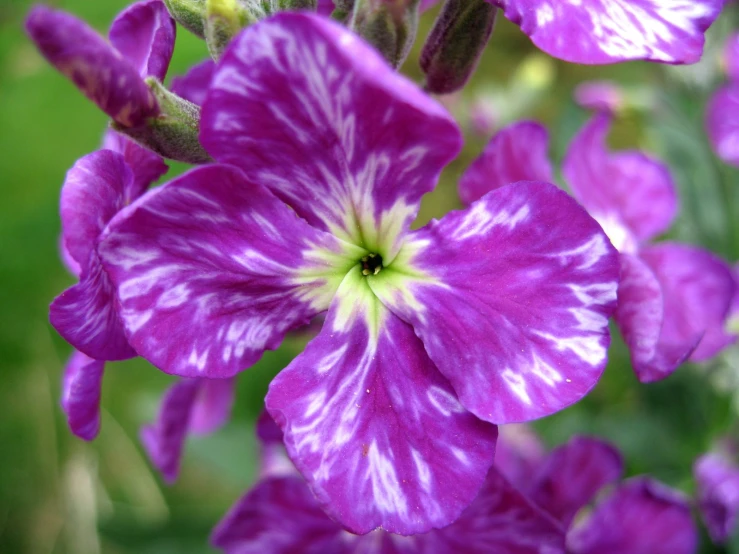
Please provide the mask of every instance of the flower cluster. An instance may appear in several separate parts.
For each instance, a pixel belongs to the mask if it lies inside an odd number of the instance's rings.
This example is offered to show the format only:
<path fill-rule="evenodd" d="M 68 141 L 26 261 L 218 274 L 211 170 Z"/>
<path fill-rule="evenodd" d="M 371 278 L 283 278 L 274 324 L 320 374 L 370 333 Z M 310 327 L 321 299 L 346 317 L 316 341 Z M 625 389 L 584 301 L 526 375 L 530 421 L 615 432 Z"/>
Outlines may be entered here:
<path fill-rule="evenodd" d="M 737 288 L 728 264 L 704 249 L 670 242 L 649 242 L 669 228 L 678 208 L 668 167 L 640 150 L 610 154 L 604 143 L 612 115 L 598 112 L 574 139 L 561 169 L 575 198 L 555 186 L 544 127 L 528 121 L 503 129 L 461 178 L 458 191 L 465 206 L 423 226 L 415 225 L 422 199 L 463 146 L 458 123 L 427 93 L 463 87 L 489 37 L 498 8 L 548 54 L 573 62 L 606 63 L 636 59 L 687 64 L 699 60 L 706 29 L 719 14 L 721 0 L 552 2 L 548 0 L 446 2 L 421 56 L 427 92 L 397 72 L 414 38 L 418 2 L 198 2 L 143 0 L 127 8 L 112 23 L 108 41 L 73 16 L 41 6 L 32 9 L 26 30 L 44 56 L 113 120 L 100 149 L 79 159 L 68 173 L 61 192 L 61 255 L 79 282 L 53 300 L 51 324 L 75 349 L 64 376 L 63 406 L 72 432 L 89 441 L 98 433 L 101 382 L 105 362 L 139 356 L 177 379 L 163 398 L 158 420 L 141 431 L 144 448 L 168 482 L 176 479 L 186 435 L 213 431 L 229 419 L 236 377 L 295 331 L 322 317 L 320 331 L 269 386 L 262 423 L 264 478 L 217 527 L 212 543 L 228 552 L 465 552 L 678 553 L 694 551 L 697 538 L 685 499 L 647 476 L 618 483 L 624 468 L 618 451 L 599 440 L 579 437 L 537 460 L 508 440 L 508 425 L 549 416 L 580 400 L 596 385 L 607 363 L 610 317 L 615 317 L 642 383 L 665 378 L 687 359 L 706 360 L 737 338 L 724 329 Z M 212 57 L 164 86 L 175 38 L 176 22 L 205 38 Z M 163 157 L 193 164 L 197 167 L 149 190 L 168 170 Z M 611 487 L 585 520 L 574 517 L 605 486 Z"/>

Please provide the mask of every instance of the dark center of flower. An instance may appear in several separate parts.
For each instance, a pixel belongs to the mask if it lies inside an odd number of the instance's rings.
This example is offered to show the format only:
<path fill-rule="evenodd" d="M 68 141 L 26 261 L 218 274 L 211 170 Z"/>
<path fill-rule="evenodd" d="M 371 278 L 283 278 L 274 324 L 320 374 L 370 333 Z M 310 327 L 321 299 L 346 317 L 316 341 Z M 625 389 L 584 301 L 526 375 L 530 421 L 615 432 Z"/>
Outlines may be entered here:
<path fill-rule="evenodd" d="M 381 271 L 383 267 L 382 262 L 382 256 L 378 254 L 371 253 L 361 259 L 362 273 L 364 276 L 373 275 L 377 275 Z"/>

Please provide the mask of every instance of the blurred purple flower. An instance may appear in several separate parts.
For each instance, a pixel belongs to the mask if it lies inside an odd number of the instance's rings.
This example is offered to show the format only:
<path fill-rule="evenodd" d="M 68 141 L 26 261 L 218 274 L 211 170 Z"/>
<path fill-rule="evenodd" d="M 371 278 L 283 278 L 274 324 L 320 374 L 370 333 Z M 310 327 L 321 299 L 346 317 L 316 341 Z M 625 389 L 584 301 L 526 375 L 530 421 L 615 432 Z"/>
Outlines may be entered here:
<path fill-rule="evenodd" d="M 394 535 L 378 529 L 365 535 L 352 535 L 323 513 L 308 486 L 286 456 L 279 429 L 271 420 L 262 418 L 259 423 L 259 433 L 262 444 L 262 476 L 259 482 L 235 504 L 213 532 L 211 539 L 213 545 L 228 554 L 262 553 L 285 554 L 295 552 L 319 554 L 456 554 L 461 552 L 471 554 L 564 554 L 564 534 L 556 522 L 535 506 L 519 492 L 495 469 L 491 469 L 478 496 L 456 521 L 447 527 L 424 534 L 411 536 Z"/>
<path fill-rule="evenodd" d="M 694 474 L 696 481 L 698 506 L 711 538 L 716 544 L 722 544 L 726 542 L 736 528 L 739 516 L 739 465 L 731 461 L 726 452 L 712 452 L 699 457 L 694 466 Z"/>
<path fill-rule="evenodd" d="M 642 383 L 666 378 L 681 363 L 687 359 L 698 361 L 710 358 L 736 338 L 724 331 L 731 302 L 736 289 L 730 268 L 723 260 L 700 248 L 674 243 L 647 244 L 649 240 L 668 229 L 676 214 L 677 200 L 674 184 L 666 165 L 640 151 L 608 152 L 605 140 L 611 120 L 610 115 L 602 113 L 595 116 L 572 141 L 563 165 L 563 173 L 578 200 L 601 225 L 621 255 L 621 277 L 616 320 L 630 349 L 634 370 Z M 515 180 L 547 180 L 551 169 L 547 155 L 548 135 L 544 127 L 532 122 L 522 122 L 507 127 L 494 137 L 479 158 L 475 160 L 460 181 L 460 197 L 466 202 L 472 202 L 489 191 Z"/>
<path fill-rule="evenodd" d="M 582 107 L 590 110 L 611 113 L 617 112 L 624 104 L 623 92 L 620 86 L 614 82 L 608 81 L 589 81 L 579 84 L 576 88 L 574 93 L 575 101 Z"/>
<path fill-rule="evenodd" d="M 329 20 L 308 14 L 283 13 L 249 27 L 233 40 L 219 64 L 202 110 L 201 143 L 221 165 L 198 168 L 148 194 L 118 216 L 100 246 L 107 267 L 117 285 L 126 334 L 136 350 L 162 370 L 185 377 L 230 377 L 257 361 L 265 349 L 277 347 L 286 333 L 328 310 L 323 330 L 272 383 L 265 403 L 284 431 L 288 452 L 325 508 L 351 530 L 364 533 L 377 527 L 408 534 L 448 525 L 473 500 L 492 462 L 496 430 L 490 423 L 526 420 L 552 413 L 580 399 L 593 387 L 605 366 L 608 341 L 607 319 L 614 307 L 618 268 L 616 255 L 598 226 L 572 199 L 548 183 L 531 183 L 489 194 L 465 211 L 456 212 L 415 232 L 409 230 L 423 194 L 433 188 L 443 167 L 460 150 L 460 133 L 448 113 L 392 69 L 362 40 Z"/>
<path fill-rule="evenodd" d="M 46 59 L 77 86 L 84 94 L 115 121 L 125 127 L 138 127 L 148 118 L 158 116 L 159 110 L 155 98 L 144 81 L 144 77 L 153 76 L 160 80 L 164 78 L 173 52 L 175 36 L 175 24 L 162 0 L 144 0 L 128 7 L 114 19 L 109 33 L 110 43 L 82 21 L 67 13 L 36 5 L 30 12 L 26 22 L 27 32 Z"/>
<path fill-rule="evenodd" d="M 709 139 L 718 157 L 728 164 L 739 167 L 739 32 L 729 36 L 724 52 L 724 61 L 729 79 L 729 83 L 719 88 L 710 99 L 706 109 L 706 128 Z"/>

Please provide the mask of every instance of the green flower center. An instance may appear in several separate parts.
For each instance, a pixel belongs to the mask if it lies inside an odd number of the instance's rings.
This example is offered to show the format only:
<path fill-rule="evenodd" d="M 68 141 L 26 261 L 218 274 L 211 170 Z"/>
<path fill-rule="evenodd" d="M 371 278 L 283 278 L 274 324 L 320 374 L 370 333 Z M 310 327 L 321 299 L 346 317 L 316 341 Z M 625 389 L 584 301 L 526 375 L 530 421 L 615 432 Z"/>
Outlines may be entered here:
<path fill-rule="evenodd" d="M 363 257 L 362 257 L 360 262 L 361 264 L 362 272 L 363 276 L 376 275 L 383 269 L 383 260 L 381 254 L 371 253 Z"/>

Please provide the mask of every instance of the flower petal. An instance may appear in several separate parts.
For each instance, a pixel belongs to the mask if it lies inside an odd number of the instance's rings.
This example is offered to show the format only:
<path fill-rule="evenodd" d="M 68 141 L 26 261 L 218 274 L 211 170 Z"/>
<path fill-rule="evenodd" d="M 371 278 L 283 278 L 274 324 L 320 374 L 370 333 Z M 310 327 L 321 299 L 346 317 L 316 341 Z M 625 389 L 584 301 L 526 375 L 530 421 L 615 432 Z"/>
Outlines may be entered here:
<path fill-rule="evenodd" d="M 624 151 L 613 154 L 609 153 L 605 141 L 612 119 L 609 114 L 601 113 L 594 116 L 577 135 L 571 144 L 563 164 L 563 173 L 575 196 L 596 219 L 601 222 L 616 248 L 623 252 L 631 249 L 621 243 L 603 220 L 613 219 L 625 227 L 626 231 L 641 241 L 649 239 L 666 230 L 674 218 L 677 208 L 676 190 L 667 166 L 639 151 Z"/>
<path fill-rule="evenodd" d="M 62 337 L 74 347 L 92 358 L 99 360 L 123 360 L 137 355 L 127 341 L 116 309 L 115 290 L 98 257 L 94 250 L 79 283 L 71 287 L 55 298 L 50 307 L 49 319 L 52 325 Z"/>
<path fill-rule="evenodd" d="M 643 249 L 641 258 L 657 277 L 663 291 L 665 313 L 662 334 L 663 339 L 674 344 L 687 344 L 698 334 L 703 333 L 702 339 L 690 356 L 691 361 L 703 361 L 713 357 L 716 353 L 735 340 L 735 336 L 727 334 L 725 326 L 736 288 L 731 268 L 727 263 L 708 251 L 696 247 L 674 243 L 663 243 Z"/>
<path fill-rule="evenodd" d="M 725 45 L 723 55 L 723 59 L 726 67 L 726 71 L 730 79 L 735 82 L 739 81 L 739 33 L 734 31 L 728 38 Z"/>
<path fill-rule="evenodd" d="M 103 142 L 103 148 L 111 150 L 122 155 L 133 174 L 133 181 L 126 192 L 126 204 L 142 195 L 151 184 L 155 182 L 167 172 L 169 168 L 164 162 L 162 157 L 132 141 L 119 133 L 109 129 L 104 135 Z"/>
<path fill-rule="evenodd" d="M 597 382 L 605 366 L 609 336 L 607 319 L 615 309 L 619 258 L 596 222 L 569 196 L 550 184 L 525 182 L 496 189 L 463 211 L 453 212 L 410 235 L 395 263 L 369 281 L 374 291 L 390 309 L 412 324 L 434 363 L 450 381 L 463 405 L 482 419 L 499 424 L 526 421 L 554 413 L 582 398 Z"/>
<path fill-rule="evenodd" d="M 568 534 L 567 540 L 568 552 L 574 554 L 695 554 L 698 544 L 698 535 L 686 499 L 679 493 L 649 478 L 636 478 L 622 484 L 612 495 L 601 503 L 588 518 L 576 525 Z"/>
<path fill-rule="evenodd" d="M 196 434 L 209 434 L 223 426 L 230 418 L 235 396 L 235 377 L 226 379 L 201 379 L 198 397 L 190 417 L 189 430 Z"/>
<path fill-rule="evenodd" d="M 153 76 L 161 81 L 165 77 L 174 49 L 176 30 L 175 22 L 170 15 L 165 4 L 160 0 L 144 0 L 130 5 L 116 17 L 111 26 L 109 33 L 110 40 L 113 45 L 138 71 L 142 78 Z"/>
<path fill-rule="evenodd" d="M 728 164 L 739 166 L 739 85 L 733 84 L 721 88 L 713 95 L 708 104 L 706 114 L 706 126 L 708 136 L 718 157 Z"/>
<path fill-rule="evenodd" d="M 419 536 L 427 548 L 419 551 L 436 554 L 454 554 L 462 552 L 466 554 L 564 554 L 565 535 L 557 522 L 538 508 L 526 497 L 518 491 L 495 469 L 491 469 L 477 498 L 462 514 L 458 520 L 446 528 Z"/>
<path fill-rule="evenodd" d="M 309 322 L 314 315 L 326 309 L 345 272 L 361 258 L 363 252 L 309 226 L 263 187 L 251 184 L 237 168 L 216 165 L 198 168 L 154 190 L 118 214 L 109 225 L 99 248 L 111 278 L 117 285 L 124 328 L 132 346 L 149 361 L 166 372 L 186 377 L 228 378 L 256 362 L 265 349 L 277 348 L 287 330 Z"/>
<path fill-rule="evenodd" d="M 399 236 L 415 217 L 422 195 L 433 188 L 443 167 L 456 155 L 462 145 L 459 130 L 449 114 L 415 85 L 392 69 L 371 46 L 334 21 L 307 13 L 282 13 L 244 29 L 232 42 L 220 62 L 202 112 L 201 142 L 215 160 L 241 167 L 253 181 L 265 185 L 311 224 L 377 253 L 380 245 L 387 245 L 380 253 L 386 260 L 392 258 Z"/>
<path fill-rule="evenodd" d="M 495 467 L 516 487 L 520 490 L 525 490 L 530 486 L 532 474 L 536 471 L 546 457 L 546 451 L 544 446 L 531 428 L 525 424 L 511 424 L 499 426 L 499 436 L 496 444 Z"/>
<path fill-rule="evenodd" d="M 353 554 L 357 551 L 349 542 L 350 538 L 337 523 L 328 518 L 319 506 L 303 479 L 298 476 L 284 476 L 267 479 L 261 482 L 238 501 L 214 530 L 210 539 L 211 544 L 228 554 L 292 554 L 298 552 L 306 554 Z"/>
<path fill-rule="evenodd" d="M 539 48 L 551 55 L 571 62 L 589 64 L 605 64 L 629 60 L 647 60 L 666 63 L 695 63 L 701 59 L 704 42 L 704 33 L 717 17 L 723 4 L 723 0 L 583 0 L 576 2 L 563 2 L 559 0 L 490 0 L 504 9 L 506 17 L 520 26 Z"/>
<path fill-rule="evenodd" d="M 621 332 L 630 350 L 632 366 L 639 380 L 644 383 L 656 381 L 667 377 L 688 358 L 698 345 L 703 336 L 703 330 L 697 328 L 677 336 L 671 333 L 663 333 L 665 318 L 665 300 L 660 282 L 648 265 L 637 256 L 620 254 L 621 272 L 618 293 L 618 305 L 615 316 Z M 668 308 L 677 308 L 680 306 L 672 302 Z"/>
<path fill-rule="evenodd" d="M 739 520 L 739 468 L 717 454 L 709 453 L 699 458 L 694 467 L 694 472 L 697 485 L 698 502 L 701 514 L 712 540 L 718 544 L 723 544 L 729 539 Z"/>
<path fill-rule="evenodd" d="M 266 407 L 283 430 L 287 451 L 327 513 L 355 533 L 365 533 L 379 527 L 393 533 L 408 534 L 420 533 L 450 524 L 475 497 L 493 460 L 496 428 L 475 418 L 460 405 L 447 381 L 439 374 L 410 327 L 384 308 L 372 294 L 358 267 L 345 277 L 321 332 L 294 361 L 273 380 L 266 398 Z"/>
<path fill-rule="evenodd" d="M 108 150 L 100 150 L 80 158 L 68 172 L 61 192 L 60 207 L 64 243 L 70 255 L 83 269 L 87 268 L 92 252 L 103 229 L 113 216 L 130 200 L 127 194 L 133 186 L 133 173 L 122 155 Z"/>
<path fill-rule="evenodd" d="M 475 159 L 462 176 L 459 183 L 459 196 L 466 205 L 478 199 L 485 194 L 502 186 L 520 181 L 552 181 L 552 168 L 548 157 L 549 137 L 545 127 L 534 121 L 522 121 L 510 125 L 502 129 L 493 137 L 479 157 Z"/>
<path fill-rule="evenodd" d="M 146 425 L 141 428 L 140 437 L 144 447 L 152 463 L 162 474 L 164 480 L 168 483 L 173 483 L 178 477 L 184 445 L 188 430 L 193 407 L 201 386 L 201 379 L 181 379 L 168 388 L 162 400 L 157 419 L 153 424 Z"/>
<path fill-rule="evenodd" d="M 193 103 L 199 106 L 203 104 L 214 74 L 216 65 L 212 59 L 207 59 L 190 68 L 185 75 L 176 77 L 172 79 L 171 88 L 172 92 Z"/>
<path fill-rule="evenodd" d="M 616 113 L 625 103 L 624 92 L 618 83 L 611 81 L 601 80 L 603 81 L 587 81 L 580 84 L 575 88 L 574 97 L 577 104 L 586 109 L 594 111 L 602 111 L 610 113 Z"/>
<path fill-rule="evenodd" d="M 612 445 L 594 438 L 578 436 L 552 451 L 546 460 L 532 477 L 531 484 L 528 489 L 530 500 L 557 519 L 565 529 L 569 527 L 576 513 L 584 506 L 592 501 L 596 493 L 605 486 L 619 480 L 623 471 L 623 462 L 620 454 Z"/>
<path fill-rule="evenodd" d="M 85 440 L 93 440 L 97 435 L 100 428 L 100 406 L 101 386 L 105 362 L 93 359 L 76 350 L 70 358 L 64 372 L 61 404 L 67 418 L 67 422 L 72 433 Z"/>
<path fill-rule="evenodd" d="M 39 5 L 32 9 L 26 21 L 26 30 L 45 58 L 76 85 L 81 91 L 103 111 L 124 127 L 132 127 L 142 124 L 146 118 L 156 116 L 159 110 L 153 95 L 134 67 L 127 61 L 95 31 L 82 21 L 62 11 L 58 11 Z"/>

